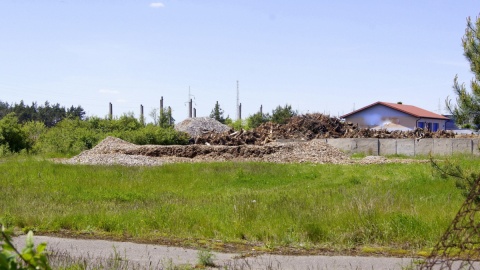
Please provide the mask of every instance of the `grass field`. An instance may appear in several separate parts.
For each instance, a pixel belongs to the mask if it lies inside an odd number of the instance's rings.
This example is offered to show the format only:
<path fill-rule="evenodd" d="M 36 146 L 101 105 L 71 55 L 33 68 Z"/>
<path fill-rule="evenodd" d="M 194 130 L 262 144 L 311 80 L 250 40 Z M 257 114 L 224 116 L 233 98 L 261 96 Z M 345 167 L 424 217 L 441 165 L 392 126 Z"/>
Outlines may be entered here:
<path fill-rule="evenodd" d="M 38 234 L 52 233 L 74 235 L 81 237 L 96 237 L 133 240 L 143 242 L 166 242 L 220 249 L 235 245 L 246 245 L 269 251 L 284 248 L 292 248 L 306 252 L 324 250 L 349 250 L 381 252 L 415 252 L 433 247 L 455 215 L 464 199 L 454 180 L 441 178 L 428 163 L 409 164 L 357 165 L 243 163 L 216 163 L 174 164 L 158 167 L 82 166 L 65 165 L 43 160 L 10 158 L 0 163 L 0 220 L 8 226 L 26 230 L 32 229 Z M 466 170 L 475 170 L 480 163 L 480 159 L 467 156 L 458 156 L 451 158 Z"/>

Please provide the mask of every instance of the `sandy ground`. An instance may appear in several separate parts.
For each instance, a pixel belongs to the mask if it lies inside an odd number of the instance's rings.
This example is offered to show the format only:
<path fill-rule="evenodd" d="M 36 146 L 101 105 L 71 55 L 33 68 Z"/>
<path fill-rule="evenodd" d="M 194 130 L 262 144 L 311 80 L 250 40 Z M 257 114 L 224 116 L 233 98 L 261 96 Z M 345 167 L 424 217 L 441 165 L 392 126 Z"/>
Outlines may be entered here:
<path fill-rule="evenodd" d="M 119 256 L 137 269 L 160 269 L 169 268 L 173 265 L 198 265 L 198 250 L 164 246 L 97 240 L 72 239 L 43 236 L 34 236 L 35 244 L 46 242 L 48 251 L 57 251 L 68 254 L 73 257 L 77 256 L 94 260 L 101 260 Z M 366 269 L 404 269 L 412 264 L 413 259 L 409 258 L 374 257 L 334 256 L 295 256 L 265 255 L 243 258 L 241 254 L 221 253 L 213 252 L 215 265 L 221 269 L 339 269 L 361 270 Z M 15 246 L 23 247 L 26 236 L 19 236 L 14 239 Z"/>

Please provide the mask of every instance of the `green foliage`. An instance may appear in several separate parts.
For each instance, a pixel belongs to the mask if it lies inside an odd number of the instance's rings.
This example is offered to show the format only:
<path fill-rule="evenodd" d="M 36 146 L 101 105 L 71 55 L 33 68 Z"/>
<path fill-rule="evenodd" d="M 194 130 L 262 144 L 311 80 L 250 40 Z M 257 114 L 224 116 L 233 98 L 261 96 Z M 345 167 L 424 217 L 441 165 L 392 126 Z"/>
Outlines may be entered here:
<path fill-rule="evenodd" d="M 470 68 L 475 76 L 470 83 L 471 93 L 467 90 L 464 83 L 460 84 L 458 82 L 458 76 L 455 75 L 453 89 L 456 96 L 456 104 L 454 105 L 448 96 L 446 100 L 446 107 L 455 117 L 457 125 L 467 128 L 471 128 L 478 130 L 480 126 L 480 46 L 480 17 L 477 17 L 476 22 L 472 22 L 469 16 L 467 20 L 467 25 L 465 33 L 462 39 L 462 43 L 464 50 L 464 55 L 470 63 Z"/>
<path fill-rule="evenodd" d="M 198 264 L 204 267 L 215 267 L 214 261 L 213 260 L 215 259 L 215 255 L 210 251 L 202 249 L 203 250 L 199 250 L 197 254 Z"/>
<path fill-rule="evenodd" d="M 209 117 L 214 119 L 218 121 L 223 124 L 225 124 L 226 118 L 225 120 L 224 113 L 223 109 L 221 109 L 219 104 L 218 101 L 217 101 L 214 107 L 211 112 Z"/>
<path fill-rule="evenodd" d="M 14 112 L 17 116 L 20 124 L 22 124 L 31 121 L 38 121 L 44 123 L 47 127 L 51 127 L 55 125 L 63 119 L 68 118 L 73 119 L 75 118 L 84 119 L 85 113 L 81 106 L 76 107 L 72 106 L 67 109 L 59 104 L 51 104 L 47 101 L 42 105 L 38 105 L 34 101 L 30 106 L 24 104 L 23 99 L 20 103 L 11 105 L 7 103 L 0 101 L 0 119 L 7 115 L 9 113 Z"/>
<path fill-rule="evenodd" d="M 269 114 L 264 114 L 260 112 L 258 112 L 252 115 L 247 118 L 247 123 L 250 128 L 255 128 L 266 122 L 270 121 L 271 118 Z"/>
<path fill-rule="evenodd" d="M 161 128 L 157 126 L 151 125 L 147 125 L 146 127 L 138 130 L 129 131 L 121 132 L 115 132 L 110 135 L 115 136 L 132 143 L 140 145 L 152 144 L 161 145 L 183 145 L 188 144 L 189 138 L 188 134 L 174 130 L 173 127 Z"/>
<path fill-rule="evenodd" d="M 277 106 L 272 112 L 271 121 L 275 123 L 282 124 L 283 124 L 287 123 L 290 118 L 297 115 L 298 113 L 294 110 L 292 109 L 291 105 L 286 104 L 285 106 L 281 107 L 282 106 Z"/>
<path fill-rule="evenodd" d="M 18 122 L 18 118 L 16 117 L 15 113 L 10 113 L 0 120 L 0 145 L 2 145 L 7 149 L 13 152 L 19 152 L 23 149 L 27 148 L 27 136 L 21 126 Z"/>
<path fill-rule="evenodd" d="M 27 150 L 32 150 L 38 141 L 39 139 L 47 130 L 46 126 L 41 122 L 35 121 L 29 121 L 25 123 L 24 123 L 22 127 L 23 130 L 26 136 L 26 140 Z"/>
<path fill-rule="evenodd" d="M 99 142 L 108 136 L 114 136 L 135 144 L 150 144 L 171 145 L 176 144 L 181 145 L 188 144 L 188 137 L 185 133 L 176 131 L 171 127 L 164 128 L 150 124 L 144 127 L 132 114 L 124 115 L 120 118 L 111 120 L 94 117 L 90 118 L 85 121 L 78 119 L 64 119 L 54 127 L 50 128 L 45 131 L 39 132 L 39 136 L 33 145 L 33 152 L 51 155 L 62 155 L 71 156 L 92 148 Z M 42 129 L 36 125 L 35 127 L 28 130 Z"/>
<path fill-rule="evenodd" d="M 172 116 L 171 110 L 164 107 L 163 112 L 160 112 L 159 123 L 160 127 L 164 128 L 173 127 L 175 122 L 175 120 Z"/>
<path fill-rule="evenodd" d="M 26 244 L 25 248 L 20 253 L 12 243 L 10 235 L 2 226 L 2 230 L 0 239 L 3 243 L 1 247 L 0 254 L 0 269 L 11 270 L 31 270 L 35 269 L 44 270 L 50 270 L 51 268 L 49 265 L 45 250 L 47 244 L 42 243 L 35 247 L 33 240 L 33 232 L 29 231 L 27 235 Z"/>
<path fill-rule="evenodd" d="M 224 123 L 233 129 L 237 131 L 242 130 L 248 130 L 249 128 L 248 123 L 246 120 L 238 119 L 234 121 L 229 118 L 228 117 Z"/>
<path fill-rule="evenodd" d="M 54 127 L 50 128 L 45 132 L 41 134 L 34 146 L 34 152 L 38 153 L 49 154 L 74 155 L 91 148 L 98 143 L 100 139 L 103 139 L 105 135 L 97 132 L 91 128 L 89 122 L 76 119 L 64 119 Z"/>

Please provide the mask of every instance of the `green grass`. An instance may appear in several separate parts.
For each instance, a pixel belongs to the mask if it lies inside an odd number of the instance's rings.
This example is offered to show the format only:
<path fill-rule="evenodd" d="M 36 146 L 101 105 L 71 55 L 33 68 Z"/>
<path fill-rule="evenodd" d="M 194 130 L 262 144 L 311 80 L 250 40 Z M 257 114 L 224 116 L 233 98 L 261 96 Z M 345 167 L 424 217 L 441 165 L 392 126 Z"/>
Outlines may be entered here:
<path fill-rule="evenodd" d="M 254 243 L 267 249 L 283 246 L 293 247 L 347 249 L 362 247 L 415 250 L 432 247 L 450 223 L 464 200 L 453 179 L 441 179 L 428 164 L 338 165 L 322 164 L 217 163 L 173 164 L 160 167 L 82 166 L 65 165 L 29 158 L 20 160 L 12 158 L 0 163 L 0 218 L 6 226 L 35 230 L 36 234 L 69 232 L 115 238 L 127 237 L 134 240 L 155 242 L 158 238 L 200 241 L 219 240 L 225 243 Z M 457 162 L 467 170 L 474 170 L 479 164 L 479 158 L 456 156 Z"/>

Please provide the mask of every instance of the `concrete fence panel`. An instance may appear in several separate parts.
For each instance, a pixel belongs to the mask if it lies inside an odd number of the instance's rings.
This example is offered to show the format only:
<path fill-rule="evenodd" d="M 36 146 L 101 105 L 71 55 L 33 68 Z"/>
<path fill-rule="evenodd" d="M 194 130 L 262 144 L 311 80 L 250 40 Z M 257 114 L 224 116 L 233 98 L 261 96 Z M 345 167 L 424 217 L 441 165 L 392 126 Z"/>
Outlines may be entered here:
<path fill-rule="evenodd" d="M 397 139 L 397 154 L 401 155 L 414 156 L 415 154 L 415 140 L 413 139 Z"/>
<path fill-rule="evenodd" d="M 452 153 L 472 153 L 473 148 L 472 150 L 473 141 L 470 139 L 452 139 Z"/>
<path fill-rule="evenodd" d="M 339 139 L 326 139 L 326 143 L 343 151 L 348 154 L 357 153 L 363 153 L 367 155 L 392 155 L 396 154 L 409 156 L 422 155 L 427 155 L 431 154 L 436 155 L 451 155 L 454 153 L 463 153 L 472 154 L 480 156 L 480 139 L 462 139 L 444 138 L 432 139 L 428 138 L 422 139 L 387 139 L 365 138 L 343 138 Z"/>
<path fill-rule="evenodd" d="M 434 139 L 428 138 L 424 138 L 426 139 L 415 139 L 415 155 L 429 155 L 433 153 L 434 149 Z"/>
<path fill-rule="evenodd" d="M 375 156 L 379 155 L 379 140 L 375 138 L 365 138 L 363 139 L 355 139 L 356 144 L 356 148 L 354 149 L 354 153 L 364 153 L 368 155 L 375 155 Z"/>
<path fill-rule="evenodd" d="M 384 156 L 389 155 L 393 155 L 397 154 L 397 140 L 393 139 L 379 139 L 379 155 Z"/>
<path fill-rule="evenodd" d="M 477 156 L 479 156 L 480 154 L 480 149 L 479 147 L 480 143 L 480 139 L 472 139 L 472 153 Z"/>
<path fill-rule="evenodd" d="M 341 150 L 347 153 L 353 153 L 354 149 L 356 149 L 356 143 L 355 139 L 345 138 L 346 139 L 341 138 L 343 139 L 327 139 L 327 144 L 328 144 Z"/>
<path fill-rule="evenodd" d="M 431 154 L 438 155 L 451 155 L 452 153 L 452 139 L 444 138 L 435 138 L 434 141 L 433 153 Z"/>

